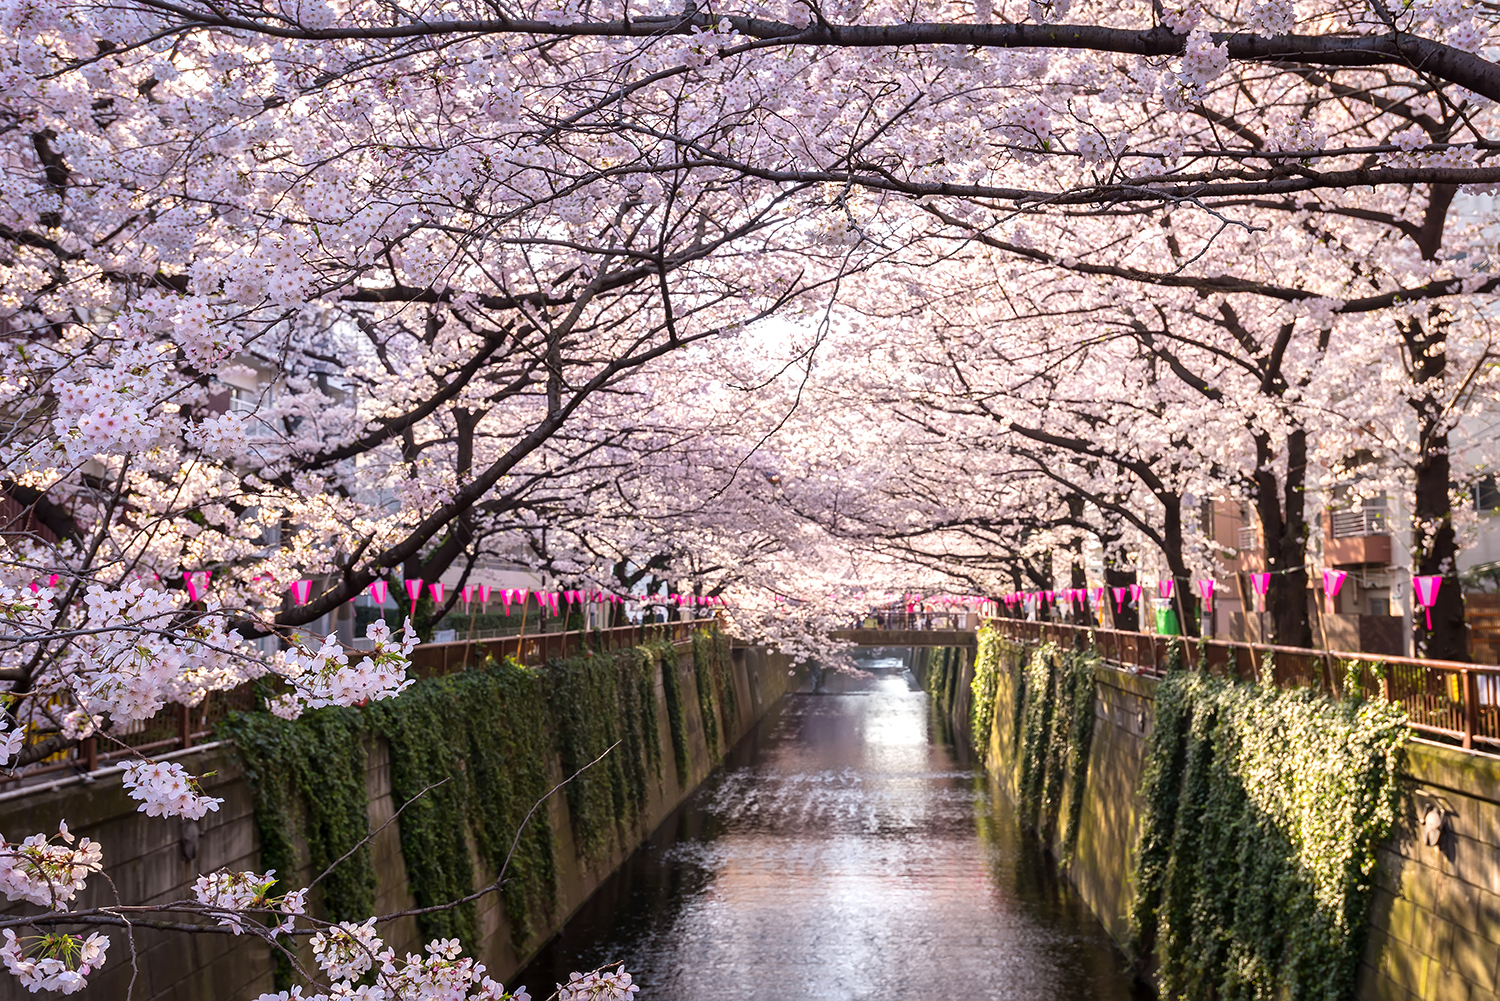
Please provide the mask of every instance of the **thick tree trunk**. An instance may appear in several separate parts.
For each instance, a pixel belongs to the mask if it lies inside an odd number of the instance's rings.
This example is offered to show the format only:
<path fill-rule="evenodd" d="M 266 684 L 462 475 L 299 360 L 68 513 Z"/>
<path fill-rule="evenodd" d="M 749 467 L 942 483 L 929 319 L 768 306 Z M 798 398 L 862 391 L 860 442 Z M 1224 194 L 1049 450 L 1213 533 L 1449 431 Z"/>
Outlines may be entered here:
<path fill-rule="evenodd" d="M 1427 627 L 1427 616 L 1413 597 L 1413 644 L 1420 655 L 1433 659 L 1468 661 L 1470 657 L 1463 596 L 1456 565 L 1458 550 L 1451 509 L 1452 489 L 1447 410 L 1442 397 L 1427 391 L 1408 400 L 1418 423 L 1419 453 L 1415 472 L 1411 542 L 1414 574 L 1443 578 L 1431 613 L 1431 631 Z M 1402 328 L 1416 386 L 1432 385 L 1446 373 L 1446 321 L 1430 316 L 1426 327 L 1414 319 Z"/>
<path fill-rule="evenodd" d="M 1104 567 L 1105 582 L 1107 590 L 1106 599 L 1110 609 L 1115 628 L 1124 631 L 1138 631 L 1140 627 L 1140 618 L 1127 593 L 1125 601 L 1117 603 L 1114 596 L 1114 588 L 1128 588 L 1137 582 L 1137 575 L 1133 569 L 1127 569 L 1107 556 Z"/>
<path fill-rule="evenodd" d="M 1287 439 L 1288 469 L 1285 483 L 1280 485 L 1272 465 L 1274 458 L 1268 437 L 1262 434 L 1256 435 L 1257 467 L 1254 478 L 1253 499 L 1263 532 L 1267 570 L 1270 574 L 1266 603 L 1271 625 L 1271 641 L 1283 646 L 1313 647 L 1312 627 L 1308 612 L 1306 557 L 1308 530 L 1306 519 L 1305 487 L 1307 444 L 1305 431 L 1296 430 Z"/>
<path fill-rule="evenodd" d="M 1181 503 L 1180 497 L 1173 496 L 1164 498 L 1163 550 L 1173 582 L 1172 606 L 1176 610 L 1182 634 L 1195 637 L 1200 635 L 1196 615 L 1192 614 L 1191 581 L 1183 555 L 1183 537 Z"/>

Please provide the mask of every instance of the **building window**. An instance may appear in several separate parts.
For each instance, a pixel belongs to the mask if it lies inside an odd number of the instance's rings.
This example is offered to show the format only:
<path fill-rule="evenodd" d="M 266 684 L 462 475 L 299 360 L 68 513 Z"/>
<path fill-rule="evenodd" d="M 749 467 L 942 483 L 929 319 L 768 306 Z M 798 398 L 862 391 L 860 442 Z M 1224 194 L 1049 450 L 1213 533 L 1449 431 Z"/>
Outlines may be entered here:
<path fill-rule="evenodd" d="M 1500 488 L 1497 484 L 1496 477 L 1492 474 L 1481 478 L 1476 485 L 1475 492 L 1475 501 L 1476 509 L 1480 511 L 1492 511 L 1500 508 Z"/>

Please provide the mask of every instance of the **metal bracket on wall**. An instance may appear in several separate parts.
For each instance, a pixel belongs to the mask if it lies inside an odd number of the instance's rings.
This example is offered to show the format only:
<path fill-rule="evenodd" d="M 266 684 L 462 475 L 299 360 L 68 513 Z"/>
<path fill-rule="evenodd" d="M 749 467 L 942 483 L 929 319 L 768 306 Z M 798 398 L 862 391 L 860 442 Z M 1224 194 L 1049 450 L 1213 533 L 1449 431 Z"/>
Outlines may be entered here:
<path fill-rule="evenodd" d="M 1431 790 L 1419 788 L 1413 791 L 1418 821 L 1418 830 L 1423 844 L 1432 847 L 1441 847 L 1445 832 L 1452 828 L 1447 819 L 1457 813 L 1444 796 Z"/>

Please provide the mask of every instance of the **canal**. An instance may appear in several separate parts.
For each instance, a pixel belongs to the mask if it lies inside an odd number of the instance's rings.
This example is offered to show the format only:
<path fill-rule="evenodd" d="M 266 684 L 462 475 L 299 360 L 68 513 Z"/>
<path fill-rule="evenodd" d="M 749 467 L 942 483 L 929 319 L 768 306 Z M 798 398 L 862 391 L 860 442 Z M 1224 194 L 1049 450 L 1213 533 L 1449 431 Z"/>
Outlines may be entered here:
<path fill-rule="evenodd" d="M 514 980 L 543 998 L 571 972 L 622 961 L 641 986 L 640 1001 L 797 1001 L 1025 999 L 1140 999 L 1107 935 L 1021 830 L 1005 797 L 989 795 L 981 770 L 944 739 L 929 700 L 897 659 L 870 660 L 867 677 L 829 674 L 818 691 L 788 695 L 728 756 L 723 767 L 677 810 Z"/>

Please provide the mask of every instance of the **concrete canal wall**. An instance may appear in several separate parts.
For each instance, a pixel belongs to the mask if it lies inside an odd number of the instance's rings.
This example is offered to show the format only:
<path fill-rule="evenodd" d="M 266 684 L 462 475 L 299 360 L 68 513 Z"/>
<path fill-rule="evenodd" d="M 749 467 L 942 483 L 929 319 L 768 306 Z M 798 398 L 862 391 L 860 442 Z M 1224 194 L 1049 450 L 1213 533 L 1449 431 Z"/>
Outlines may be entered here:
<path fill-rule="evenodd" d="M 1415 740 L 1407 746 L 1398 827 L 1380 851 L 1370 931 L 1361 961 L 1355 997 L 1364 1001 L 1500 1001 L 1500 757 Z M 1094 724 L 1074 851 L 1062 871 L 1118 943 L 1129 940 L 1128 914 L 1133 900 L 1132 865 L 1141 825 L 1140 781 L 1148 736 L 1154 724 L 1156 680 L 1103 666 L 1096 670 Z M 992 789 L 1015 802 L 1019 796 L 1021 766 L 1018 742 L 1018 674 L 1013 665 L 1000 673 L 988 732 L 971 734 L 973 649 L 916 651 L 914 672 L 935 698 L 957 735 L 985 754 Z M 1423 822 L 1435 808 L 1444 819 L 1434 846 L 1423 837 Z M 1068 820 L 1066 800 L 1050 847 L 1057 858 Z M 944 656 L 959 670 L 934 670 Z"/>
<path fill-rule="evenodd" d="M 259 871 L 263 866 L 256 822 L 256 802 L 240 755 L 227 743 L 213 743 L 167 756 L 204 778 L 205 792 L 224 799 L 223 807 L 196 823 L 145 817 L 122 789 L 119 769 L 113 768 L 0 795 L 0 836 L 16 839 L 38 831 L 54 831 L 64 817 L 75 834 L 99 841 L 114 888 L 95 876 L 79 903 L 84 906 L 124 903 L 157 903 L 188 898 L 197 875 L 222 869 Z M 679 645 L 675 689 L 690 696 L 680 699 L 680 727 L 686 738 L 687 773 L 678 775 L 667 694 L 660 668 L 654 678 L 657 759 L 666 766 L 649 774 L 645 803 L 628 823 L 617 826 L 605 849 L 586 852 L 579 847 L 565 792 L 548 796 L 543 810 L 553 833 L 555 901 L 532 920 L 532 933 L 517 942 L 498 893 L 485 895 L 477 906 L 478 954 L 494 978 L 506 981 L 667 815 L 709 775 L 725 750 L 747 732 L 777 700 L 806 680 L 783 656 L 752 648 L 732 648 L 729 668 L 738 708 L 732 723 L 705 728 L 691 646 Z M 76 996 L 84 1001 L 116 1001 L 129 995 L 138 1001 L 246 1001 L 274 989 L 274 965 L 269 948 L 256 940 L 224 934 L 187 934 L 136 928 L 137 963 L 132 970 L 124 931 L 115 928 L 107 965 L 90 978 L 90 987 Z M 393 793 L 392 756 L 386 739 L 368 738 L 363 757 L 375 885 L 376 913 L 393 913 L 415 905 Z M 381 934 L 399 952 L 420 951 L 423 938 L 413 917 L 384 926 Z M 0 973 L 0 998 L 10 1001 L 31 997 L 13 978 Z M 553 751 L 543 764 L 552 785 L 565 778 L 561 754 Z M 495 878 L 471 844 L 477 884 L 483 886 Z M 299 841 L 303 885 L 314 877 L 305 842 Z M 552 985 L 532 985 L 533 996 L 547 996 Z M 721 730 L 712 747 L 706 736 L 711 729 Z"/>

